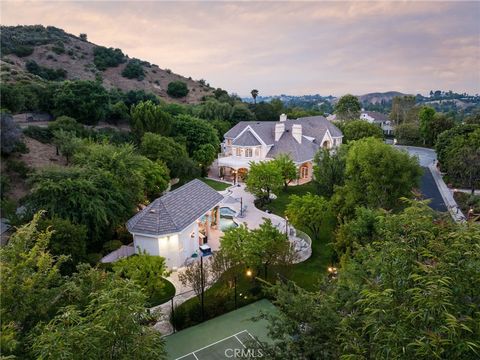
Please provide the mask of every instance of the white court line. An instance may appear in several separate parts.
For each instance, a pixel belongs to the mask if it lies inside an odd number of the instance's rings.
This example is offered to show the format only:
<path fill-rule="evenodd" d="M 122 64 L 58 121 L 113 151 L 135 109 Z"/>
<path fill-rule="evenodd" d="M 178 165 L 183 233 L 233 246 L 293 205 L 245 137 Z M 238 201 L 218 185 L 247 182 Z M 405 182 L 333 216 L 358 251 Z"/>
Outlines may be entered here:
<path fill-rule="evenodd" d="M 234 336 L 241 345 L 245 348 L 246 348 L 246 347 L 240 339 L 235 335 Z"/>
<path fill-rule="evenodd" d="M 198 360 L 198 359 L 194 353 L 202 350 L 207 349 L 207 348 L 222 342 L 233 337 L 235 337 L 245 348 L 245 346 L 236 336 L 240 334 L 246 332 L 251 336 L 253 336 L 246 330 L 244 330 L 237 333 L 217 341 L 206 346 L 196 350 L 192 352 L 177 358 L 174 360 L 179 360 L 184 358 L 190 355 L 192 355 Z"/>

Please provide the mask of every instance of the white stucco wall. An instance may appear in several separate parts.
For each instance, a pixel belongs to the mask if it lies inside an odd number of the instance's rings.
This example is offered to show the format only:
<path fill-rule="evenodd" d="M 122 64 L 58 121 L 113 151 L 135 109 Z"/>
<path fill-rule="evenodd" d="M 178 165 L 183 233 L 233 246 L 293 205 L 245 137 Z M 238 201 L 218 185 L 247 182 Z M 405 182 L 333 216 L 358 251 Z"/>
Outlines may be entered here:
<path fill-rule="evenodd" d="M 150 236 L 138 234 L 133 234 L 135 253 L 146 251 L 149 255 L 161 256 L 165 258 L 167 266 L 172 269 L 181 267 L 185 265 L 185 260 L 191 256 L 194 252 L 198 250 L 198 224 L 195 222 L 183 230 L 182 232 L 159 237 Z M 194 238 L 190 237 L 192 233 L 194 233 Z"/>

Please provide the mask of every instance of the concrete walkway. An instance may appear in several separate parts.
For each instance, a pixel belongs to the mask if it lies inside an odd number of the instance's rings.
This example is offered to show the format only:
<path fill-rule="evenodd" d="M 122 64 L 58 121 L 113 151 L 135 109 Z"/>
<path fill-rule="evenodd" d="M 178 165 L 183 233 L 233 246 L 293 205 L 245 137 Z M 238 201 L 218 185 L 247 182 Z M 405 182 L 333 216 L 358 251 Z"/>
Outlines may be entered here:
<path fill-rule="evenodd" d="M 253 195 L 245 190 L 245 184 L 237 184 L 236 186 L 232 185 L 227 190 L 219 192 L 224 196 L 224 204 L 220 206 L 229 207 L 238 214 L 233 219 L 238 223 L 244 223 L 250 229 L 258 229 L 265 219 L 270 219 L 275 227 L 281 232 L 285 232 L 287 225 L 285 219 L 274 214 L 264 212 L 256 208 L 254 204 L 255 199 Z M 184 286 L 179 279 L 179 273 L 185 271 L 185 268 L 180 268 L 172 273 L 167 279 L 175 286 L 176 294 L 173 300 L 173 306 L 175 307 L 196 296 L 193 290 Z M 300 236 L 294 228 L 288 225 L 289 239 L 292 243 L 296 251 L 297 257 L 294 262 L 297 263 L 307 260 L 311 255 L 311 242 L 304 239 Z M 168 335 L 173 333 L 173 328 L 170 322 L 170 317 L 172 309 L 172 301 L 168 302 L 152 308 L 149 310 L 159 313 L 159 319 L 153 327 L 164 335 Z M 244 209 L 240 218 L 240 212 L 240 198 Z M 207 288 L 213 284 L 209 284 L 205 287 Z M 207 257 L 207 261 L 211 257 Z"/>
<path fill-rule="evenodd" d="M 437 186 L 440 193 L 448 209 L 448 210 L 454 221 L 459 222 L 465 222 L 466 218 L 457 204 L 453 196 L 453 193 L 451 189 L 449 189 L 445 183 L 437 166 L 437 162 L 432 163 L 428 166 Z"/>

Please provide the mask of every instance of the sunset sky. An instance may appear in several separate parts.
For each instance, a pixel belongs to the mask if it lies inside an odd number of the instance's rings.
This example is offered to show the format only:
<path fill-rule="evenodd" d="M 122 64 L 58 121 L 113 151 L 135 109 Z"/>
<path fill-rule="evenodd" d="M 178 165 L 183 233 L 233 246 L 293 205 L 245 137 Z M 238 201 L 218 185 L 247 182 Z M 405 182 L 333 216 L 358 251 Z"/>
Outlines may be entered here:
<path fill-rule="evenodd" d="M 120 48 L 127 54 L 171 69 L 177 73 L 197 79 L 204 78 L 212 85 L 245 96 L 255 87 L 262 95 L 287 94 L 299 95 L 319 93 L 323 95 L 361 94 L 369 92 L 394 90 L 409 93 L 427 93 L 432 89 L 438 89 L 474 93 L 480 93 L 480 2 L 296 2 L 141 2 L 137 1 L 99 2 L 1 1 L 1 25 L 36 24 L 57 26 L 72 34 L 87 33 L 89 41 L 101 45 Z"/>

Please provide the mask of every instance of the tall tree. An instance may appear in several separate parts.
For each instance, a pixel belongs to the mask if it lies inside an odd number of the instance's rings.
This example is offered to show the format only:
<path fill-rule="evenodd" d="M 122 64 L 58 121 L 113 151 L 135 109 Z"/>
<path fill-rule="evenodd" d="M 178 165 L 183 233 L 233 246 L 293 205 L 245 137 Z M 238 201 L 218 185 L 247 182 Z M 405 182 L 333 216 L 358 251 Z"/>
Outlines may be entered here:
<path fill-rule="evenodd" d="M 434 121 L 435 114 L 435 110 L 432 108 L 427 106 L 423 106 L 419 113 L 419 131 L 423 141 L 423 145 L 433 145 L 434 139 L 433 135 L 431 131 L 432 126 L 432 122 Z"/>
<path fill-rule="evenodd" d="M 283 179 L 284 189 L 287 190 L 289 184 L 294 180 L 298 179 L 298 173 L 296 165 L 288 154 L 281 154 L 273 160 L 276 164 L 280 170 Z"/>
<path fill-rule="evenodd" d="M 171 115 L 163 110 L 162 107 L 149 100 L 147 101 L 139 103 L 131 108 L 131 122 L 132 130 L 136 135 L 138 139 L 141 139 L 145 132 L 150 132 L 160 134 L 166 136 L 170 134 L 172 123 L 172 119 Z"/>
<path fill-rule="evenodd" d="M 384 143 L 380 140 L 372 138 L 366 138 L 355 142 L 350 147 L 346 158 L 345 183 L 343 187 L 339 188 L 335 195 L 334 202 L 337 211 L 341 214 L 352 213 L 356 206 L 391 209 L 399 207 L 401 203 L 399 199 L 403 197 L 411 197 L 411 190 L 417 186 L 422 172 L 417 159 Z"/>
<path fill-rule="evenodd" d="M 152 133 L 145 133 L 140 144 L 140 153 L 153 161 L 161 161 L 165 163 L 170 171 L 170 176 L 173 178 L 188 179 L 191 177 L 196 177 L 199 175 L 199 171 L 195 164 L 188 156 L 185 145 L 177 142 L 172 138 Z"/>
<path fill-rule="evenodd" d="M 353 141 L 368 137 L 372 137 L 380 139 L 384 137 L 382 129 L 378 125 L 369 123 L 363 120 L 353 120 L 355 121 L 350 121 L 344 125 L 342 130 L 344 135 L 344 141 L 346 142 Z"/>
<path fill-rule="evenodd" d="M 315 239 L 319 239 L 320 231 L 330 218 L 330 204 L 325 198 L 308 193 L 308 194 L 302 196 L 292 195 L 286 209 L 285 213 L 291 223 L 296 227 L 302 229 L 308 229 Z"/>
<path fill-rule="evenodd" d="M 90 293 L 85 307 L 74 304 L 63 308 L 51 321 L 38 327 L 38 332 L 33 341 L 33 352 L 39 358 L 76 359 L 97 359 L 101 358 L 116 359 L 134 358 L 139 359 L 166 359 L 164 344 L 161 333 L 151 327 L 148 323 L 153 319 L 145 307 L 146 297 L 140 287 L 133 282 L 119 279 L 104 273 L 103 280 L 105 284 Z"/>
<path fill-rule="evenodd" d="M 216 130 L 208 121 L 187 115 L 179 115 L 174 119 L 172 131 L 172 136 L 185 143 L 189 155 L 192 156 L 202 145 L 211 144 L 216 149 L 218 149 L 220 142 L 218 134 Z"/>
<path fill-rule="evenodd" d="M 349 120 L 356 120 L 360 118 L 361 109 L 361 105 L 359 99 L 355 96 L 350 94 L 346 94 L 340 98 L 335 106 L 335 113 L 339 121 L 340 120 L 346 121 Z"/>
<path fill-rule="evenodd" d="M 227 230 L 221 240 L 221 250 L 227 256 L 232 258 L 234 262 L 242 264 L 247 267 L 256 267 L 259 271 L 263 269 L 265 278 L 268 276 L 268 267 L 274 265 L 287 265 L 292 263 L 295 258 L 295 254 L 291 244 L 287 237 L 274 226 L 272 224 L 270 219 L 266 219 L 257 229 L 249 230 L 245 225 L 240 227 Z"/>
<path fill-rule="evenodd" d="M 57 258 L 48 251 L 49 242 L 53 232 L 49 229 L 41 231 L 37 228 L 42 213 L 34 214 L 33 221 L 19 228 L 10 238 L 8 244 L 0 248 L 0 269 L 2 281 L 2 300 L 0 306 L 2 322 L 1 342 L 2 346 L 2 356 L 17 354 L 21 358 L 25 357 L 28 352 L 27 336 L 39 321 L 48 321 L 50 315 L 59 307 L 59 296 L 62 279 L 60 272 L 60 267 L 67 259 L 65 255 Z"/>
<path fill-rule="evenodd" d="M 246 179 L 246 184 L 247 190 L 256 196 L 262 204 L 269 202 L 271 193 L 280 190 L 283 184 L 283 177 L 279 167 L 274 161 L 261 161 L 259 162 L 251 163 L 249 172 Z"/>
<path fill-rule="evenodd" d="M 256 99 L 259 93 L 260 92 L 256 89 L 252 89 L 254 90 L 251 90 L 251 94 L 253 99 L 254 99 L 254 104 L 256 104 Z"/>
<path fill-rule="evenodd" d="M 133 212 L 136 203 L 132 203 L 131 189 L 123 188 L 112 174 L 102 169 L 90 169 L 74 167 L 65 168 L 59 167 L 52 167 L 35 173 L 30 179 L 32 190 L 24 202 L 31 213 L 43 209 L 47 211 L 50 216 L 57 216 L 71 221 L 77 224 L 82 224 L 86 226 L 93 243 L 102 241 L 111 234 L 114 228 L 125 221 Z"/>
<path fill-rule="evenodd" d="M 325 197 L 330 198 L 333 194 L 336 186 L 341 186 L 344 184 L 345 160 L 348 148 L 346 145 L 342 145 L 336 152 L 332 152 L 328 149 L 319 149 L 315 156 L 313 169 L 314 177 L 313 181 L 316 187 L 318 194 Z"/>
<path fill-rule="evenodd" d="M 67 81 L 63 82 L 54 94 L 54 115 L 59 116 L 64 115 L 73 117 L 83 124 L 94 125 L 101 121 L 105 120 L 109 107 L 109 97 L 107 92 L 99 82 L 80 80 L 78 81 Z"/>
<path fill-rule="evenodd" d="M 398 96 L 393 98 L 392 103 L 392 107 L 391 112 L 389 116 L 395 125 L 399 125 L 405 122 L 413 122 L 416 118 L 411 113 L 416 111 L 414 109 L 416 101 L 415 96 L 407 95 L 405 96 Z"/>

